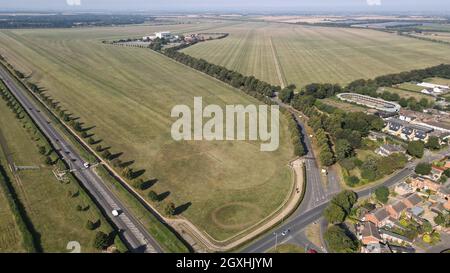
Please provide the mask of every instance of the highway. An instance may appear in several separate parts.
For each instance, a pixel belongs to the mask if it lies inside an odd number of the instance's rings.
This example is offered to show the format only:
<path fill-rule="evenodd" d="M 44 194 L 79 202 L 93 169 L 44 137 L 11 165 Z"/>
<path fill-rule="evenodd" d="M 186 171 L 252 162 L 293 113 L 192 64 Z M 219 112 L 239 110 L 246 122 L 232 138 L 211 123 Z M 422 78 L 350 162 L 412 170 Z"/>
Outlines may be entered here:
<path fill-rule="evenodd" d="M 37 109 L 39 109 L 34 101 L 29 99 L 25 94 L 27 91 L 19 84 L 18 84 L 4 67 L 0 65 L 0 77 L 11 92 L 43 133 L 49 140 L 60 156 L 68 165 L 73 172 L 74 176 L 78 179 L 104 212 L 105 216 L 111 220 L 132 252 L 149 253 L 159 253 L 163 252 L 159 245 L 146 230 L 142 225 L 110 190 L 96 173 L 91 169 L 83 167 L 84 161 L 81 157 L 66 140 L 62 137 L 43 113 Z M 114 210 L 118 210 L 121 212 L 116 218 L 110 213 Z"/>

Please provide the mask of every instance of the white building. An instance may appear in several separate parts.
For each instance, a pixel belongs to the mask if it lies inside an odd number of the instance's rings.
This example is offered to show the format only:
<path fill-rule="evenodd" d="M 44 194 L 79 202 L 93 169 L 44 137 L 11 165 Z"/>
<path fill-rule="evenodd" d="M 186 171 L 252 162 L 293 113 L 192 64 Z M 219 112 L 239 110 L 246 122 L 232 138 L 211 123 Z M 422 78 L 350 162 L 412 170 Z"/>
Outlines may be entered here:
<path fill-rule="evenodd" d="M 432 89 L 436 88 L 441 89 L 446 89 L 446 90 L 450 89 L 450 87 L 445 85 L 432 84 L 432 83 L 423 82 L 416 85 L 418 86 Z"/>
<path fill-rule="evenodd" d="M 164 32 L 156 32 L 155 35 L 157 38 L 164 39 L 162 38 L 167 39 L 171 39 L 172 37 L 172 36 L 171 32 L 166 31 Z"/>
<path fill-rule="evenodd" d="M 433 87 L 435 88 L 427 88 L 422 90 L 421 93 L 429 95 L 435 95 L 435 96 L 443 94 L 445 91 L 445 90 L 438 87 Z"/>

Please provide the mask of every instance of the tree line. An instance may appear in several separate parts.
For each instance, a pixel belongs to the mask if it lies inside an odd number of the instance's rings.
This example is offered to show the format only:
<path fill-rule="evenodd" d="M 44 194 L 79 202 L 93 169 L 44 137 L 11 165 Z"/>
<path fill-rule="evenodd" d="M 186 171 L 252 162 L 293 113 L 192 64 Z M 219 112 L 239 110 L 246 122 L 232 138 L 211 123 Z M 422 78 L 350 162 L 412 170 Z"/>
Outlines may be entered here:
<path fill-rule="evenodd" d="M 178 47 L 162 50 L 163 54 L 181 63 L 193 68 L 228 84 L 241 90 L 267 104 L 271 104 L 270 100 L 269 98 L 274 96 L 274 92 L 280 90 L 280 87 L 272 85 L 264 81 L 259 80 L 253 76 L 245 76 L 238 72 L 230 70 L 224 67 L 210 63 L 204 60 L 193 57 L 178 51 Z"/>

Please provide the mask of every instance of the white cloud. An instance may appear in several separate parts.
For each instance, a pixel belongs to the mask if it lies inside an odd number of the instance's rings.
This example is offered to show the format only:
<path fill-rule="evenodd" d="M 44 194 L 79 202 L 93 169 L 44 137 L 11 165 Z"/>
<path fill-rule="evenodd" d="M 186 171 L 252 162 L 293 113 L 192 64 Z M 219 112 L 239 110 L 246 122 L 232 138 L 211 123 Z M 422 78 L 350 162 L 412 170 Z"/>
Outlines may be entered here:
<path fill-rule="evenodd" d="M 382 4 L 381 1 L 382 0 L 366 0 L 368 5 L 371 6 L 380 6 Z"/>
<path fill-rule="evenodd" d="M 70 6 L 80 6 L 81 4 L 81 0 L 66 0 L 67 4 Z"/>

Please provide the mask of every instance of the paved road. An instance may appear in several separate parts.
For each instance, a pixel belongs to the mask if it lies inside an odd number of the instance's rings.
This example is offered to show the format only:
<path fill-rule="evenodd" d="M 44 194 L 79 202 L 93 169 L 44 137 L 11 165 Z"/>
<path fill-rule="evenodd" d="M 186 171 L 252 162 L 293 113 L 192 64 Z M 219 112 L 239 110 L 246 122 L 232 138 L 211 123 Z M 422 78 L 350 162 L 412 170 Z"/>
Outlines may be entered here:
<path fill-rule="evenodd" d="M 19 102 L 24 108 L 49 140 L 58 152 L 63 160 L 69 165 L 72 170 L 78 170 L 73 173 L 100 206 L 108 217 L 120 232 L 125 241 L 133 252 L 157 253 L 162 251 L 161 247 L 157 243 L 145 229 L 139 221 L 135 219 L 132 215 L 115 195 L 110 190 L 93 170 L 83 168 L 84 161 L 68 142 L 63 139 L 44 114 L 37 110 L 36 104 L 26 96 L 24 95 L 26 91 L 20 85 L 15 82 L 10 74 L 0 65 L 0 77 Z M 123 212 L 117 217 L 113 217 L 110 211 L 119 209 Z"/>
<path fill-rule="evenodd" d="M 242 250 L 242 252 L 249 253 L 262 253 L 273 247 L 275 243 L 275 238 L 274 233 L 280 234 L 284 231 L 289 230 L 289 236 L 296 237 L 310 224 L 320 219 L 324 210 L 333 196 L 332 192 L 326 193 L 320 178 L 321 174 L 315 161 L 315 157 L 312 151 L 310 138 L 306 133 L 304 126 L 298 117 L 300 113 L 296 111 L 290 106 L 275 100 L 280 106 L 284 107 L 294 114 L 299 125 L 303 130 L 305 138 L 305 144 L 308 150 L 307 161 L 307 186 L 304 200 L 297 210 L 282 225 L 278 227 L 268 234 L 253 242 Z M 371 195 L 375 188 L 381 186 L 385 186 L 389 187 L 395 185 L 414 173 L 414 166 L 420 161 L 416 160 L 409 163 L 401 170 L 381 184 L 365 189 L 357 191 L 359 197 L 366 197 Z M 447 150 L 432 154 L 428 152 L 422 161 L 429 162 L 436 160 L 450 152 Z M 332 188 L 336 189 L 336 185 Z"/>
<path fill-rule="evenodd" d="M 284 104 L 279 101 L 276 102 L 282 106 L 289 110 L 294 117 L 298 125 L 301 129 L 304 136 L 304 144 L 308 154 L 304 157 L 305 161 L 306 172 L 307 180 L 305 196 L 303 201 L 296 213 L 303 212 L 311 208 L 313 208 L 321 204 L 326 201 L 328 196 L 322 181 L 322 176 L 321 171 L 317 163 L 316 157 L 313 150 L 311 140 L 307 133 L 304 125 L 299 117 L 300 113 L 288 105 Z"/>

